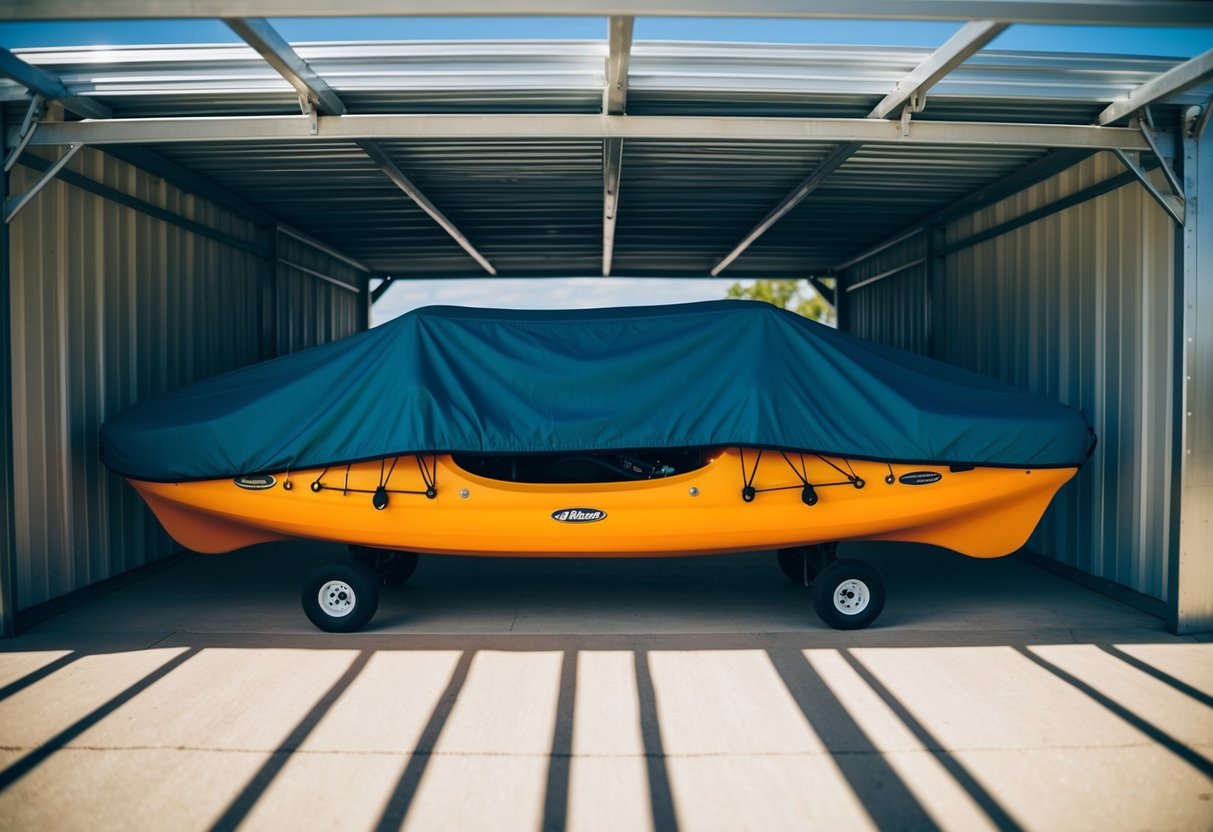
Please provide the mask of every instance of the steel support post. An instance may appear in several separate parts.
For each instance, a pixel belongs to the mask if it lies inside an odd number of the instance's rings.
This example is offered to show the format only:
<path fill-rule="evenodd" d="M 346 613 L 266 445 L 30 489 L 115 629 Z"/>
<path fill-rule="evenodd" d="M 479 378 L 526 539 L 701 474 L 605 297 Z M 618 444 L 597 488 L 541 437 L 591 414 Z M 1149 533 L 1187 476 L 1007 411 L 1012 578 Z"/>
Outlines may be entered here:
<path fill-rule="evenodd" d="M 372 324 L 372 304 L 370 287 L 371 275 L 365 274 L 360 276 L 361 283 L 359 293 L 361 313 L 360 319 L 358 325 L 358 331 L 365 331 L 370 329 Z"/>
<path fill-rule="evenodd" d="M 16 593 L 16 541 L 14 497 L 15 493 L 12 371 L 11 286 L 9 228 L 8 223 L 0 223 L 0 637 L 12 637 L 15 633 Z M 0 202 L 7 198 L 9 190 L 9 174 L 3 171 L 0 175 Z M 4 126 L 0 115 L 0 132 Z"/>
<path fill-rule="evenodd" d="M 1183 188 L 1188 200 L 1184 226 L 1177 231 L 1175 270 L 1174 362 L 1175 366 L 1174 405 L 1175 410 L 1172 531 L 1168 594 L 1169 628 L 1181 634 L 1213 630 L 1213 211 L 1203 207 L 1200 195 L 1213 195 L 1213 133 L 1198 113 L 1190 110 L 1183 126 Z"/>

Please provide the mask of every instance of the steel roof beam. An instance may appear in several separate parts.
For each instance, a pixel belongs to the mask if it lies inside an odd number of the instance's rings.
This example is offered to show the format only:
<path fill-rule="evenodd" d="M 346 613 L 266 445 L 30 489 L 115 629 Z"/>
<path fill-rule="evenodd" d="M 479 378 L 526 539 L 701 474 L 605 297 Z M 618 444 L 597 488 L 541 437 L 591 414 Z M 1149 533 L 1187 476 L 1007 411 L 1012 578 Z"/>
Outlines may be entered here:
<path fill-rule="evenodd" d="M 604 113 L 611 115 L 621 115 L 625 112 L 628 81 L 628 69 L 635 20 L 630 17 L 612 17 L 609 22 L 609 47 L 604 95 Z M 624 140 L 616 138 L 609 138 L 603 141 L 603 221 L 602 274 L 607 277 L 611 274 Z"/>
<path fill-rule="evenodd" d="M 225 18 L 224 22 L 286 80 L 302 96 L 315 105 L 316 109 L 327 115 L 342 115 L 347 111 L 340 98 L 312 68 L 266 20 L 258 18 Z"/>
<path fill-rule="evenodd" d="M 1082 125 L 931 121 L 916 121 L 906 136 L 897 122 L 871 119 L 813 119 L 716 116 L 639 116 L 518 114 L 458 115 L 384 114 L 319 117 L 315 134 L 298 116 L 140 119 L 42 123 L 30 142 L 31 146 L 63 145 L 81 142 L 91 145 L 122 144 L 166 144 L 186 142 L 251 142 L 365 140 L 600 139 L 608 138 L 683 141 L 759 141 L 885 144 L 890 145 L 979 145 L 984 146 L 1150 150 L 1141 132 L 1131 128 Z"/>
<path fill-rule="evenodd" d="M 896 86 L 868 115 L 867 119 L 882 119 L 926 92 L 931 87 L 1005 30 L 1006 24 L 987 21 L 974 21 L 967 24 L 903 78 Z M 770 228 L 823 183 L 856 152 L 862 147 L 862 143 L 848 142 L 841 145 L 830 154 L 727 254 L 710 270 L 713 276 L 718 275 Z"/>
<path fill-rule="evenodd" d="M 1213 4 L 1188 0 L 1100 0 L 988 0 L 976 5 L 972 0 L 725 0 L 575 0 L 412 0 L 405 5 L 396 0 L 267 0 L 82 0 L 0 0 L 0 18 L 11 20 L 59 20 L 106 19 L 401 16 L 403 10 L 410 16 L 598 16 L 738 17 L 937 20 L 954 21 L 971 20 L 978 5 L 981 18 L 1011 23 L 1094 25 L 1177 26 L 1213 24 Z"/>
<path fill-rule="evenodd" d="M 1099 125 L 1111 125 L 1154 103 L 1183 92 L 1213 77 L 1213 48 L 1181 64 L 1136 88 L 1123 97 L 1112 102 L 1098 117 Z"/>
<path fill-rule="evenodd" d="M 0 47 L 0 75 L 7 77 L 25 87 L 32 93 L 40 95 L 47 99 L 58 101 L 66 109 L 83 118 L 96 119 L 107 119 L 113 116 L 110 108 L 91 98 L 73 95 L 63 84 L 58 77 L 40 68 L 27 63 L 6 49 Z M 4 13 L 0 11 L 0 19 Z"/>
<path fill-rule="evenodd" d="M 371 290 L 370 299 L 372 304 L 376 303 L 397 280 L 395 276 L 390 274 L 382 276 L 381 282 L 377 285 L 375 289 Z"/>
<path fill-rule="evenodd" d="M 863 145 L 857 142 L 848 142 L 839 146 L 815 167 L 811 174 L 786 196 L 726 255 L 710 270 L 711 276 L 716 277 L 742 254 L 748 247 L 820 185 Z"/>
<path fill-rule="evenodd" d="M 611 138 L 603 141 L 603 221 L 602 272 L 603 276 L 610 276 L 612 264 L 622 165 L 623 140 Z"/>
<path fill-rule="evenodd" d="M 1186 204 L 1182 194 L 1164 193 L 1150 180 L 1148 173 L 1140 164 L 1138 160 L 1131 157 L 1120 149 L 1112 151 L 1122 163 L 1137 179 L 1147 192 L 1172 219 L 1179 228 L 1184 227 L 1186 212 Z M 1159 163 L 1164 164 L 1160 157 Z"/>
<path fill-rule="evenodd" d="M 466 237 L 403 173 L 389 156 L 373 142 L 359 140 L 358 145 L 404 193 L 410 197 L 419 207 L 433 219 L 488 273 L 495 276 L 497 272 L 493 266 L 470 242 Z"/>
<path fill-rule="evenodd" d="M 4 203 L 4 223 L 11 223 L 15 217 L 46 185 L 50 183 L 77 153 L 84 146 L 77 144 L 68 147 L 58 160 L 54 162 L 30 188 L 23 194 L 7 198 Z"/>
<path fill-rule="evenodd" d="M 1004 31 L 1009 24 L 983 20 L 968 23 L 899 82 L 893 91 L 888 94 L 867 117 L 879 119 L 888 117 L 905 104 L 916 94 L 923 94 L 948 74 Z"/>
<path fill-rule="evenodd" d="M 807 279 L 809 283 L 830 306 L 836 307 L 836 294 L 835 289 L 825 284 L 821 278 L 811 274 Z"/>
<path fill-rule="evenodd" d="M 615 115 L 625 113 L 628 79 L 628 69 L 634 29 L 634 19 L 630 17 L 612 17 L 609 22 L 609 49 L 607 63 L 607 79 L 604 100 L 604 112 Z"/>

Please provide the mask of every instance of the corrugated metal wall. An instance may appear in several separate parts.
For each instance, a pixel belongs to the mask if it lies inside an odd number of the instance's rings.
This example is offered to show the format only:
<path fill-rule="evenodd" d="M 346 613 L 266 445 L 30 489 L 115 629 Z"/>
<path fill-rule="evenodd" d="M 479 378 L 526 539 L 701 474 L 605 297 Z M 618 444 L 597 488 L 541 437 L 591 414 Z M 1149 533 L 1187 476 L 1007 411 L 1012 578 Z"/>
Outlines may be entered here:
<path fill-rule="evenodd" d="M 122 205 L 57 180 L 36 196 L 11 225 L 12 324 L 15 469 L 17 609 L 24 609 L 172 553 L 176 549 L 132 490 L 100 464 L 96 438 L 100 422 L 133 402 L 273 354 L 276 345 L 266 336 L 263 319 L 277 317 L 287 350 L 348 334 L 361 327 L 348 302 L 326 318 L 323 307 L 329 289 L 316 290 L 317 306 L 297 309 L 292 304 L 307 282 L 332 285 L 307 275 L 293 277 L 275 308 L 265 285 L 273 270 L 267 258 Z M 86 148 L 67 169 L 227 236 L 269 249 L 270 229 L 256 229 L 251 223 L 100 152 Z M 347 279 L 349 267 L 314 250 L 296 254 L 319 271 Z M 18 165 L 13 172 L 11 190 L 19 194 L 32 184 L 36 174 Z M 357 294 L 333 287 L 333 291 L 356 298 Z"/>
<path fill-rule="evenodd" d="M 279 232 L 276 247 L 278 262 L 274 292 L 276 299 L 275 337 L 277 354 L 284 354 L 331 340 L 366 328 L 368 303 L 360 288 L 366 279 L 362 272 L 292 235 Z"/>
<path fill-rule="evenodd" d="M 930 352 L 937 358 L 1034 390 L 1081 409 L 1093 423 L 1100 440 L 1100 451 L 1056 499 L 1028 546 L 1048 557 L 1161 600 L 1166 600 L 1171 500 L 1172 277 L 1175 233 L 1170 220 L 1136 182 L 945 257 L 936 290 Z M 856 333 L 916 350 L 922 344 L 917 325 L 924 317 L 925 293 L 913 270 L 850 292 L 847 325 Z M 944 228 L 944 245 L 949 245 L 1123 172 L 1111 154 L 1101 154 L 1045 182 Z M 858 264 L 846 277 L 852 286 L 860 273 Z M 880 320 L 885 315 L 902 323 Z"/>
<path fill-rule="evenodd" d="M 921 353 L 927 353 L 928 321 L 926 299 L 927 267 L 925 261 L 927 236 L 920 234 L 856 264 L 847 273 L 847 290 L 840 304 L 840 328 L 862 334 L 867 338 Z"/>

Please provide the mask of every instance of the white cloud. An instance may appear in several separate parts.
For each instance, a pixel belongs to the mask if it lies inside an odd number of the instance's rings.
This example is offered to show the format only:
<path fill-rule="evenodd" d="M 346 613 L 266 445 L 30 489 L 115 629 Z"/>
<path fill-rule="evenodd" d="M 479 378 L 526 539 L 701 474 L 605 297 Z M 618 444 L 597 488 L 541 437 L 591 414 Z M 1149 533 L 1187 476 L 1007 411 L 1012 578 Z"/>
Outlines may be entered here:
<path fill-rule="evenodd" d="M 504 278 L 425 280 L 398 280 L 373 307 L 372 325 L 378 325 L 416 308 L 431 305 L 446 305 L 525 309 L 586 308 L 669 304 L 720 299 L 736 281 L 729 279 L 623 278 L 583 277 L 579 278 Z"/>

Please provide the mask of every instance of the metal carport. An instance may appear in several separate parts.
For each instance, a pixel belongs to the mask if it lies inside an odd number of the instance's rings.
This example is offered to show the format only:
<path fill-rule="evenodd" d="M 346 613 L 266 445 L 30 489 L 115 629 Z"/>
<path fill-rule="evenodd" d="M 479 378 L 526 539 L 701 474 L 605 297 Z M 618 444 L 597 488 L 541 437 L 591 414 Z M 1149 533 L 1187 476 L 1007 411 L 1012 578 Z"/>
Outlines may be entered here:
<path fill-rule="evenodd" d="M 1213 51 L 1186 60 L 1009 52 L 986 48 L 1009 25 L 1213 26 L 1213 7 L 1191 2 L 991 2 L 936 50 L 633 41 L 634 18 L 655 12 L 639 3 L 580 3 L 572 13 L 609 17 L 608 35 L 596 42 L 286 43 L 266 19 L 277 16 L 398 14 L 393 4 L 361 0 L 340 5 L 259 0 L 174 3 L 0 2 L 3 20 L 222 17 L 248 46 L 27 49 L 0 54 L 8 197 L 0 246 L 3 280 L 5 426 L 2 584 L 4 630 L 11 633 L 16 613 L 169 554 L 172 548 L 131 495 L 97 463 L 94 435 L 100 420 L 139 396 L 366 327 L 369 302 L 394 282 L 419 277 L 543 276 L 790 277 L 809 279 L 837 303 L 844 328 L 1005 377 L 1088 410 L 1104 440 L 1098 460 L 1059 501 L 1031 545 L 1042 557 L 1126 593 L 1182 633 L 1213 627 L 1213 434 L 1213 329 L 1208 324 L 1210 214 L 1199 210 L 1198 192 L 1213 188 L 1207 126 Z M 661 14 L 967 20 L 975 6 L 950 0 L 785 3 L 666 2 Z M 562 4 L 527 1 L 410 3 L 410 15 L 570 14 Z"/>

